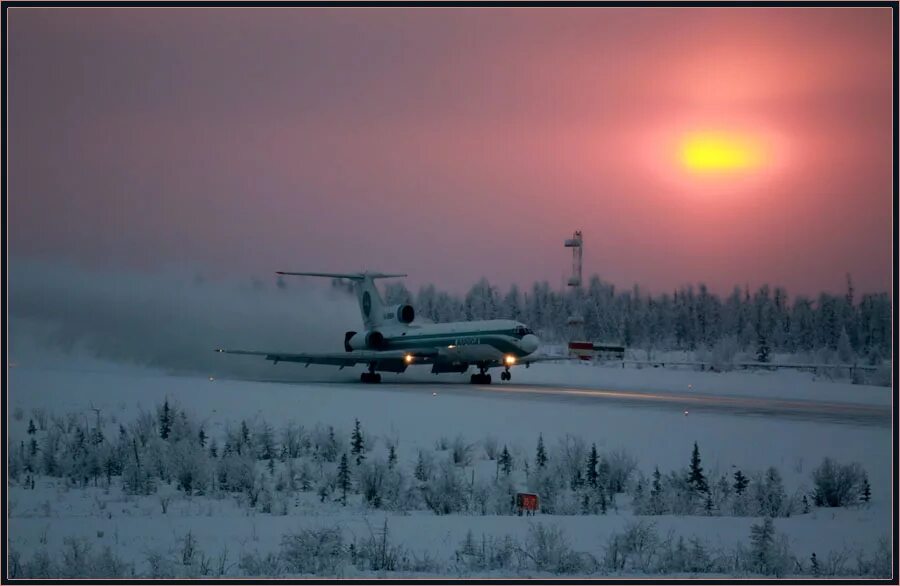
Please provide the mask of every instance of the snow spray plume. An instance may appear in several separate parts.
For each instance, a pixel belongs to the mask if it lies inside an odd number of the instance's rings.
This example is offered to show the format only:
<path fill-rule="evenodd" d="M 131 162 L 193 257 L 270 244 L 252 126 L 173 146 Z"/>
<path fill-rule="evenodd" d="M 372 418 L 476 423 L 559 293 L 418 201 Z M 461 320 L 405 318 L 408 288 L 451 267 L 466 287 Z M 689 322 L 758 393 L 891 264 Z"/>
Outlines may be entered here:
<path fill-rule="evenodd" d="M 245 282 L 210 280 L 176 271 L 149 274 L 133 272 L 96 272 L 65 266 L 30 261 L 18 263 L 10 269 L 10 357 L 21 360 L 34 343 L 42 353 L 54 350 L 113 361 L 161 368 L 173 372 L 192 372 L 239 377 L 274 379 L 330 378 L 337 371 L 310 368 L 308 372 L 296 365 L 276 366 L 260 357 L 225 356 L 212 351 L 218 347 L 281 351 L 342 351 L 343 331 L 361 327 L 355 299 L 344 290 L 319 290 L 298 280 L 279 288 L 274 277 L 268 282 L 248 278 Z"/>

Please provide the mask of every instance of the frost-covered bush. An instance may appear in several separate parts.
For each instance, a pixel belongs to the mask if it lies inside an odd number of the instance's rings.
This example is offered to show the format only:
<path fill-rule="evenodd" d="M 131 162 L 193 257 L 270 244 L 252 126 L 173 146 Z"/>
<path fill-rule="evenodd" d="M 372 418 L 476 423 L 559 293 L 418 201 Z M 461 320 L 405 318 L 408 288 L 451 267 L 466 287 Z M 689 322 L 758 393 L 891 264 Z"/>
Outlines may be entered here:
<path fill-rule="evenodd" d="M 469 571 L 515 570 L 517 563 L 517 552 L 520 546 L 509 534 L 502 538 L 482 534 L 476 541 L 470 529 L 463 541 L 454 553 L 456 563 L 462 569 Z"/>
<path fill-rule="evenodd" d="M 276 577 L 281 576 L 284 572 L 284 565 L 282 561 L 282 557 L 277 553 L 271 552 L 264 554 L 254 551 L 255 552 L 246 553 L 242 556 L 238 566 L 242 573 L 249 577 Z"/>
<path fill-rule="evenodd" d="M 93 554 L 91 544 L 82 539 L 65 538 L 62 557 L 58 564 L 46 549 L 40 549 L 28 560 L 23 560 L 17 551 L 11 550 L 9 556 L 9 567 L 10 578 L 26 579 L 55 578 L 118 578 L 135 576 L 134 566 L 122 560 L 112 552 L 111 548 L 105 547 L 97 554 Z"/>
<path fill-rule="evenodd" d="M 218 461 L 217 478 L 218 488 L 223 491 L 236 492 L 253 491 L 256 482 L 255 461 L 252 455 L 248 453 L 239 454 L 234 451 L 225 455 Z"/>
<path fill-rule="evenodd" d="M 752 494 L 755 500 L 757 515 L 771 517 L 789 516 L 791 512 L 791 504 L 786 495 L 780 473 L 773 467 L 769 467 L 764 475 L 755 476 L 751 482 Z"/>
<path fill-rule="evenodd" d="M 707 360 L 711 363 L 714 370 L 719 372 L 723 372 L 732 370 L 736 355 L 741 351 L 740 343 L 735 335 L 723 337 L 716 342 L 708 354 Z"/>
<path fill-rule="evenodd" d="M 195 492 L 202 493 L 207 489 L 209 478 L 208 457 L 205 451 L 197 443 L 183 439 L 169 445 L 169 455 L 173 475 L 179 489 L 188 494 Z"/>
<path fill-rule="evenodd" d="M 587 552 L 576 552 L 570 546 L 564 534 L 557 526 L 540 523 L 531 523 L 523 545 L 519 551 L 521 568 L 538 572 L 549 572 L 557 574 L 582 574 L 593 573 L 598 567 L 596 559 Z"/>
<path fill-rule="evenodd" d="M 883 537 L 879 539 L 878 543 L 874 552 L 870 556 L 862 551 L 858 551 L 855 556 L 856 566 L 853 573 L 860 576 L 871 576 L 879 578 L 889 578 L 892 574 L 892 566 L 893 556 L 890 543 L 888 539 Z"/>
<path fill-rule="evenodd" d="M 826 457 L 821 464 L 812 473 L 814 485 L 814 501 L 817 506 L 838 507 L 849 505 L 857 502 L 862 489 L 865 472 L 859 464 L 854 462 L 846 465 L 839 464 Z"/>
<path fill-rule="evenodd" d="M 302 425 L 298 425 L 294 422 L 290 421 L 282 428 L 280 436 L 280 444 L 281 448 L 279 454 L 282 460 L 298 458 L 309 454 L 311 446 L 310 436 Z"/>
<path fill-rule="evenodd" d="M 530 492 L 538 494 L 541 500 L 541 511 L 548 514 L 555 514 L 556 511 L 554 507 L 559 493 L 564 489 L 559 485 L 566 482 L 565 478 L 561 478 L 557 472 L 548 468 L 543 468 L 532 471 L 528 478 L 527 486 Z"/>
<path fill-rule="evenodd" d="M 408 555 L 405 549 L 391 542 L 387 520 L 385 519 L 384 524 L 377 530 L 370 529 L 368 537 L 354 541 L 351 560 L 358 569 L 372 571 L 393 571 L 398 570 L 409 561 Z"/>
<path fill-rule="evenodd" d="M 377 460 L 365 461 L 357 468 L 357 482 L 358 490 L 363 496 L 366 503 L 375 508 L 381 508 L 386 489 L 389 470 L 385 461 L 378 459 Z"/>
<path fill-rule="evenodd" d="M 620 449 L 603 456 L 601 462 L 601 467 L 605 461 L 608 472 L 607 486 L 612 493 L 622 493 L 628 484 L 637 466 L 637 461 L 633 456 L 623 449 Z"/>
<path fill-rule="evenodd" d="M 752 573 L 782 577 L 792 568 L 792 556 L 789 551 L 787 536 L 783 534 L 776 534 L 773 520 L 767 516 L 758 523 L 751 526 L 750 549 L 744 560 L 745 569 Z"/>
<path fill-rule="evenodd" d="M 347 559 L 347 553 L 345 548 L 342 534 L 339 528 L 321 528 L 319 529 L 304 529 L 295 533 L 285 534 L 282 538 L 280 556 L 285 565 L 286 572 L 294 574 L 310 574 L 318 576 L 339 576 Z"/>
<path fill-rule="evenodd" d="M 652 572 L 658 563 L 660 554 L 659 550 L 660 540 L 654 524 L 644 521 L 633 521 L 628 523 L 622 532 L 611 535 L 608 539 L 603 558 L 603 565 L 609 572 L 638 572 L 647 573 Z"/>
<path fill-rule="evenodd" d="M 501 474 L 493 485 L 488 490 L 487 501 L 485 505 L 486 512 L 490 514 L 501 515 L 508 515 L 513 514 L 515 507 L 515 497 L 518 491 L 517 485 L 510 476 L 505 476 Z"/>
<path fill-rule="evenodd" d="M 324 427 L 317 424 L 311 433 L 309 438 L 315 457 L 330 463 L 336 462 L 341 452 L 341 448 L 337 440 L 338 432 L 331 426 Z M 345 437 L 341 431 L 340 437 Z"/>
<path fill-rule="evenodd" d="M 472 450 L 472 446 L 466 443 L 462 435 L 458 434 L 454 439 L 450 447 L 452 460 L 457 466 L 467 466 L 471 464 L 472 458 L 471 454 Z"/>
<path fill-rule="evenodd" d="M 552 474 L 562 483 L 566 483 L 571 488 L 576 488 L 584 482 L 588 449 L 586 442 L 581 437 L 568 434 L 561 438 L 550 453 L 548 467 Z"/>
<path fill-rule="evenodd" d="M 435 475 L 424 484 L 421 489 L 422 497 L 428 508 L 438 515 L 451 514 L 463 510 L 466 504 L 465 491 L 465 484 L 457 467 L 448 459 L 441 463 Z"/>
<path fill-rule="evenodd" d="M 660 552 L 656 559 L 656 565 L 654 571 L 661 574 L 686 573 L 699 574 L 713 572 L 722 572 L 721 559 L 702 541 L 695 536 L 686 541 L 682 535 L 676 539 L 671 534 L 660 544 Z"/>
<path fill-rule="evenodd" d="M 493 461 L 496 460 L 499 454 L 499 445 L 496 436 L 489 435 L 484 438 L 483 443 L 485 454 L 489 460 Z"/>

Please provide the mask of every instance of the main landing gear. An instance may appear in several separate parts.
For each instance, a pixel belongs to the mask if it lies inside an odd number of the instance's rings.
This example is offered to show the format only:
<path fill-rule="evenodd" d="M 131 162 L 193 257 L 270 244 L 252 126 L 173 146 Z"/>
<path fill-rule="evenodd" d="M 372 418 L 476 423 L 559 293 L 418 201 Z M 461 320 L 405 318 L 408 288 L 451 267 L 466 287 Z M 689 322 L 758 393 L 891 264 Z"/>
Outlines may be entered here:
<path fill-rule="evenodd" d="M 370 365 L 368 372 L 361 373 L 360 378 L 361 382 L 366 383 L 372 384 L 376 384 L 381 382 L 381 374 L 374 372 L 374 365 Z"/>
<path fill-rule="evenodd" d="M 491 375 L 489 374 L 479 373 L 481 374 L 472 374 L 470 378 L 471 384 L 491 384 Z"/>
<path fill-rule="evenodd" d="M 484 363 L 478 363 L 477 366 L 480 373 L 471 375 L 471 384 L 491 384 L 491 375 L 487 373 L 487 365 Z M 508 363 L 503 371 L 500 375 L 501 380 L 506 381 L 511 380 L 511 374 Z"/>

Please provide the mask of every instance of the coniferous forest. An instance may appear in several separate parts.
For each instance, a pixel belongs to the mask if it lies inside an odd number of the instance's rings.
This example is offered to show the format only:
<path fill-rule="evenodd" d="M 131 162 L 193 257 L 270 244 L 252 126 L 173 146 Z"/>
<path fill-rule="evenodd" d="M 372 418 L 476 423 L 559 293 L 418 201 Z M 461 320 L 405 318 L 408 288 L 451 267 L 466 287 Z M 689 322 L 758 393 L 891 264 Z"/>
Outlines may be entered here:
<path fill-rule="evenodd" d="M 812 354 L 811 358 L 840 362 L 867 362 L 874 364 L 891 355 L 891 302 L 888 293 L 857 294 L 850 275 L 843 294 L 822 293 L 814 297 L 799 295 L 791 297 L 784 288 L 764 285 L 755 290 L 737 287 L 725 297 L 709 291 L 705 285 L 685 286 L 669 293 L 649 294 L 637 287 L 621 290 L 594 274 L 579 297 L 573 290 L 559 291 L 545 281 L 536 283 L 527 291 L 513 285 L 504 292 L 483 278 L 461 296 L 441 291 L 430 284 L 413 293 L 401 282 L 387 283 L 384 292 L 387 303 L 412 303 L 419 319 L 441 322 L 477 319 L 514 319 L 529 323 L 547 342 L 568 340 L 567 317 L 578 312 L 583 319 L 586 339 L 617 343 L 651 352 L 658 350 L 681 350 L 726 349 L 749 352 L 765 362 L 769 353 Z"/>

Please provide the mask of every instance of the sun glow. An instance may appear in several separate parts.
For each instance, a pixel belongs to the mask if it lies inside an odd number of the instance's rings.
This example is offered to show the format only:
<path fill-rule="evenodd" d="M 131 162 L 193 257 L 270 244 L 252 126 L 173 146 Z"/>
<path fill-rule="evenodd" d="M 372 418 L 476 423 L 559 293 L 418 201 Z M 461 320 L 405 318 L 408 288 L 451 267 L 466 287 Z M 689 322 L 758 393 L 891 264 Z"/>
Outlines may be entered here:
<path fill-rule="evenodd" d="M 697 173 L 727 173 L 753 170 L 760 167 L 764 162 L 763 150 L 758 141 L 742 136 L 716 132 L 699 132 L 687 134 L 682 140 L 680 147 L 681 163 L 690 171 Z"/>

